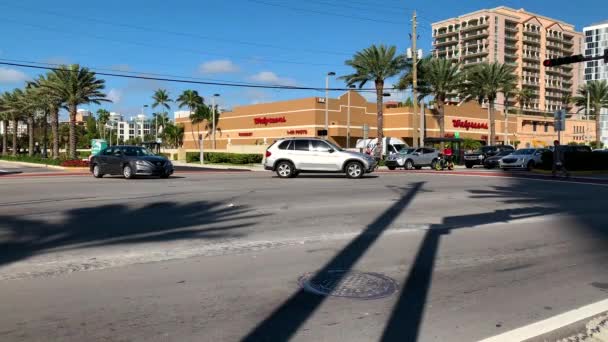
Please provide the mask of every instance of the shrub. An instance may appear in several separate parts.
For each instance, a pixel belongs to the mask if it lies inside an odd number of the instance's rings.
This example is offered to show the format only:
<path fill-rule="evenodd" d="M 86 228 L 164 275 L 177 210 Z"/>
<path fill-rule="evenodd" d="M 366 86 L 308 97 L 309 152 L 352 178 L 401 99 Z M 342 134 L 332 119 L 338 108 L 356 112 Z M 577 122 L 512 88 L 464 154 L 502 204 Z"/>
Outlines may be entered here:
<path fill-rule="evenodd" d="M 62 160 L 56 160 L 51 158 L 45 159 L 38 156 L 25 156 L 21 155 L 23 156 L 12 157 L 14 156 L 0 156 L 0 159 L 9 161 L 24 162 L 41 164 L 48 165 L 60 165 L 61 161 Z"/>
<path fill-rule="evenodd" d="M 223 163 L 232 164 L 257 164 L 262 162 L 263 158 L 263 154 L 240 154 L 234 153 L 212 152 L 204 153 L 204 158 L 206 162 L 219 164 Z M 200 154 L 197 152 L 187 152 L 186 157 L 187 162 L 200 162 Z"/>
<path fill-rule="evenodd" d="M 88 160 L 74 159 L 76 160 L 68 160 L 62 161 L 60 165 L 64 167 L 89 167 L 89 163 Z"/>

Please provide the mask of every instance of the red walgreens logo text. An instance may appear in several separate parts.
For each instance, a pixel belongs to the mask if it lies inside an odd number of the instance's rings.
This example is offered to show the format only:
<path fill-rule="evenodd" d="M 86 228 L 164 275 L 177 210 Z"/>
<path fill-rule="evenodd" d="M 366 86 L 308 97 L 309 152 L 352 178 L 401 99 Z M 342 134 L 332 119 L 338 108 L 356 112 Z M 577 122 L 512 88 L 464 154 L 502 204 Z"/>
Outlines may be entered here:
<path fill-rule="evenodd" d="M 285 123 L 287 118 L 283 117 L 270 117 L 272 118 L 264 117 L 260 117 L 258 118 L 254 118 L 254 124 L 259 125 L 265 125 L 277 123 Z"/>
<path fill-rule="evenodd" d="M 456 128 L 466 128 L 464 129 L 468 130 L 471 128 L 476 129 L 488 129 L 488 123 L 470 122 L 467 120 L 463 121 L 458 119 L 459 120 L 453 120 L 453 126 Z"/>

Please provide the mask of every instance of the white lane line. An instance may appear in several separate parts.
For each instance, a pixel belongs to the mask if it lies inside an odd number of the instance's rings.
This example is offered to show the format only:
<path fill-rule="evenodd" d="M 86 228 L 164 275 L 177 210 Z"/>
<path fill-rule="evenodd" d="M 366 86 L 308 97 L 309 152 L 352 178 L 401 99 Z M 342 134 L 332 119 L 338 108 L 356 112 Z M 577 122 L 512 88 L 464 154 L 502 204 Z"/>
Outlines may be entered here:
<path fill-rule="evenodd" d="M 553 317 L 513 330 L 479 341 L 480 342 L 508 342 L 523 341 L 551 332 L 579 321 L 602 313 L 608 310 L 608 299 L 606 299 L 601 301 L 569 311 Z"/>

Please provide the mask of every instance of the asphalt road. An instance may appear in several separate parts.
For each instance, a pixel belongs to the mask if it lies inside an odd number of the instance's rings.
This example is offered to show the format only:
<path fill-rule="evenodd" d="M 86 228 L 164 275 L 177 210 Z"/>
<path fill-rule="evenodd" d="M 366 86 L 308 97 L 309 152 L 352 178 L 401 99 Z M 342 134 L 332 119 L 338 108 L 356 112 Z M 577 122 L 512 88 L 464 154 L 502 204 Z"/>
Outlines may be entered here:
<path fill-rule="evenodd" d="M 607 185 L 508 178 L 439 174 L 381 173 L 356 181 L 337 176 L 310 175 L 288 180 L 276 179 L 268 172 L 240 172 L 236 173 L 182 173 L 168 180 L 77 177 L 0 178 L 0 340 L 5 341 L 340 341 L 472 341 L 495 335 L 606 298 L 608 286 L 608 229 L 605 218 Z M 315 272 L 324 275 L 358 271 L 389 278 L 382 298 L 366 300 L 315 295 L 301 289 L 299 279 L 312 273 L 314 281 L 331 286 Z M 340 293 L 360 297 L 381 286 L 366 278 L 348 277 Z"/>

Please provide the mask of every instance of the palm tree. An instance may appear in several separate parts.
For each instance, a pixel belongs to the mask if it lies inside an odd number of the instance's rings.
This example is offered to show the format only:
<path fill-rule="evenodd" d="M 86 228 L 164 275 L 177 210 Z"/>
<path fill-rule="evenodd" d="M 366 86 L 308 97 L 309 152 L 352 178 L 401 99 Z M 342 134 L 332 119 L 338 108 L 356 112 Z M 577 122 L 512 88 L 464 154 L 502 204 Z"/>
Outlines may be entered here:
<path fill-rule="evenodd" d="M 608 108 L 608 83 L 605 79 L 601 81 L 590 81 L 579 88 L 578 92 L 579 96 L 574 97 L 575 104 L 579 107 L 586 108 L 588 99 L 589 98 L 591 113 L 595 116 L 596 126 L 596 145 L 599 149 L 601 145 L 601 127 L 600 123 L 601 115 L 601 110 L 604 108 Z"/>
<path fill-rule="evenodd" d="M 34 151 L 34 129 L 36 116 L 43 106 L 39 99 L 35 90 L 31 87 L 27 87 L 23 94 L 22 101 L 23 101 L 22 106 L 24 116 L 27 122 L 28 142 L 28 155 L 33 157 Z"/>
<path fill-rule="evenodd" d="M 221 112 L 219 110 L 219 105 L 215 105 L 215 107 L 209 107 L 208 117 L 206 119 L 206 123 L 204 128 L 206 132 L 206 137 L 208 137 L 212 136 L 214 131 L 220 132 L 219 133 L 221 137 L 221 133 L 222 135 L 221 129 L 217 127 L 219 122 Z M 215 116 L 215 121 L 213 121 L 213 116 Z M 213 126 L 213 122 L 215 122 L 215 127 Z"/>
<path fill-rule="evenodd" d="M 102 130 L 102 135 L 103 139 L 105 139 L 105 135 L 106 129 L 105 125 L 106 125 L 110 118 L 110 113 L 108 110 L 104 109 L 99 109 L 97 112 L 97 121 Z"/>
<path fill-rule="evenodd" d="M 423 78 L 418 88 L 420 99 L 430 95 L 434 97 L 437 105 L 438 121 L 440 132 L 440 137 L 445 137 L 445 112 L 446 100 L 459 89 L 462 83 L 462 75 L 460 71 L 460 65 L 447 59 L 424 59 L 421 66 Z M 443 150 L 443 142 L 441 147 Z"/>
<path fill-rule="evenodd" d="M 2 124 L 4 131 L 2 135 L 2 155 L 7 155 L 7 148 L 9 116 L 8 112 L 10 109 L 7 96 L 8 93 L 3 93 L 0 97 L 0 120 Z"/>
<path fill-rule="evenodd" d="M 405 56 L 397 54 L 395 46 L 373 45 L 356 53 L 352 59 L 345 61 L 345 64 L 354 68 L 354 73 L 340 77 L 345 80 L 348 86 L 356 84 L 361 88 L 368 82 L 374 82 L 376 91 L 377 101 L 377 138 L 378 142 L 375 152 L 377 160 L 381 158 L 383 149 L 383 97 L 385 80 L 389 78 L 397 75 L 405 69 L 407 65 Z"/>
<path fill-rule="evenodd" d="M 168 122 L 163 132 L 166 136 L 170 146 L 177 148 L 179 148 L 183 143 L 184 128 L 183 124 L 175 124 Z"/>
<path fill-rule="evenodd" d="M 493 146 L 496 142 L 495 111 L 495 103 L 498 93 L 505 93 L 505 90 L 513 89 L 517 80 L 513 67 L 496 62 L 489 64 L 482 64 L 473 68 L 467 73 L 465 87 L 465 93 L 475 96 L 481 96 L 488 101 L 489 119 L 490 132 L 489 137 L 489 144 Z"/>
<path fill-rule="evenodd" d="M 190 114 L 191 125 L 191 129 L 192 137 L 198 147 L 197 139 L 195 139 L 194 130 L 193 128 L 194 124 L 197 124 L 197 131 L 198 129 L 198 124 L 204 120 L 204 118 L 197 122 L 197 116 L 195 112 L 196 109 L 203 106 L 204 102 L 204 98 L 200 96 L 196 90 L 186 90 L 175 100 L 178 104 L 179 108 L 188 107 Z"/>
<path fill-rule="evenodd" d="M 38 98 L 44 105 L 50 117 L 51 132 L 53 137 L 52 144 L 52 154 L 54 159 L 59 159 L 59 148 L 60 144 L 59 139 L 59 112 L 62 107 L 63 99 L 53 92 L 49 91 L 48 87 L 44 87 L 43 84 L 48 83 L 52 83 L 55 76 L 54 73 L 49 72 L 47 75 L 41 75 L 27 86 L 32 87 L 36 90 Z"/>
<path fill-rule="evenodd" d="M 163 107 L 169 111 L 170 107 L 169 103 L 174 101 L 170 99 L 168 91 L 164 89 L 157 89 L 152 97 L 154 101 L 153 105 L 152 103 L 152 108 L 156 108 L 158 106 Z"/>
<path fill-rule="evenodd" d="M 61 98 L 64 104 L 68 109 L 70 121 L 69 126 L 70 133 L 69 138 L 69 158 L 76 159 L 76 119 L 77 109 L 79 105 L 92 103 L 99 104 L 103 101 L 107 102 L 111 102 L 102 91 L 105 87 L 105 81 L 101 79 L 97 79 L 95 73 L 85 67 L 81 67 L 77 63 L 70 66 L 61 66 L 53 71 L 48 78 L 49 82 L 44 82 L 40 85 L 47 89 L 56 98 Z"/>
<path fill-rule="evenodd" d="M 515 98 L 519 104 L 519 115 L 523 114 L 523 108 L 534 95 L 531 89 L 527 88 L 521 88 L 523 89 L 519 89 L 515 94 Z"/>
<path fill-rule="evenodd" d="M 160 113 L 153 113 L 153 120 L 158 127 L 162 128 L 162 129 L 164 133 L 165 127 L 169 122 L 170 120 L 168 114 L 169 113 L 164 112 Z"/>
<path fill-rule="evenodd" d="M 574 99 L 572 94 L 570 93 L 564 93 L 562 96 L 562 102 L 563 106 L 567 113 L 569 110 L 570 104 L 572 103 Z"/>
<path fill-rule="evenodd" d="M 189 117 L 191 124 L 192 128 L 193 128 L 195 124 L 197 128 L 197 132 L 200 132 L 200 124 L 211 117 L 211 111 L 209 107 L 205 105 L 198 105 L 200 106 L 196 107 L 195 111 L 191 113 Z M 192 135 L 194 140 L 196 141 L 194 134 L 194 129 L 192 129 Z"/>
<path fill-rule="evenodd" d="M 24 107 L 24 103 L 23 99 L 24 95 L 23 91 L 20 89 L 15 89 L 11 92 L 8 92 L 3 95 L 4 104 L 6 111 L 5 112 L 12 125 L 12 155 L 15 156 L 17 155 L 17 145 L 18 127 L 19 121 L 21 121 L 23 117 Z M 8 126 L 6 129 L 6 133 L 8 133 Z"/>

